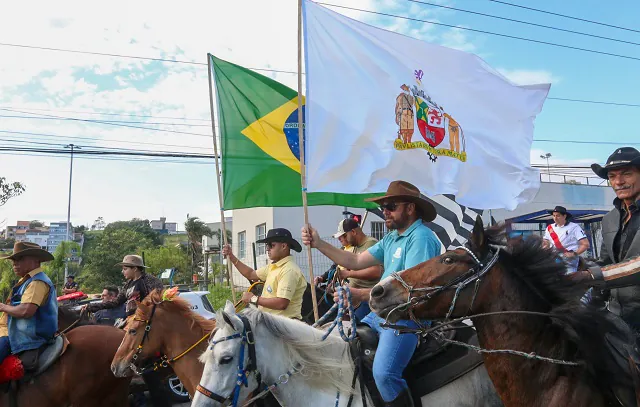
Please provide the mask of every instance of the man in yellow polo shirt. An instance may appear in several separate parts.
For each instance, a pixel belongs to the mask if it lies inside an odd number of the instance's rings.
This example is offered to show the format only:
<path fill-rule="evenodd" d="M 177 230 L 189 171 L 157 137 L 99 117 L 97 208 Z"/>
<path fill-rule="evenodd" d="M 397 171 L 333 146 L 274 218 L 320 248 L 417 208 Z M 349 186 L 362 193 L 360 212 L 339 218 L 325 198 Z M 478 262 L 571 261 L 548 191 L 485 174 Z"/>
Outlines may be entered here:
<path fill-rule="evenodd" d="M 51 341 L 57 329 L 58 317 L 56 290 L 51 281 L 42 270 L 41 263 L 53 260 L 53 256 L 36 244 L 28 242 L 16 242 L 12 255 L 1 258 L 11 260 L 13 264 L 13 271 L 20 279 L 12 289 L 11 294 L 5 303 L 0 303 L 0 364 L 10 354 L 20 354 L 26 369 L 30 370 L 37 366 L 38 352 L 39 348 Z"/>
<path fill-rule="evenodd" d="M 256 305 L 261 311 L 296 319 L 302 319 L 301 313 L 303 296 L 307 286 L 307 282 L 291 254 L 290 249 L 300 253 L 302 248 L 287 229 L 278 228 L 269 230 L 265 239 L 259 240 L 255 243 L 265 243 L 271 264 L 256 270 L 243 263 L 233 254 L 229 245 L 223 247 L 223 255 L 227 257 L 243 276 L 251 281 L 260 280 L 265 281 L 261 297 L 249 292 L 243 293 L 242 299 L 243 303 Z"/>

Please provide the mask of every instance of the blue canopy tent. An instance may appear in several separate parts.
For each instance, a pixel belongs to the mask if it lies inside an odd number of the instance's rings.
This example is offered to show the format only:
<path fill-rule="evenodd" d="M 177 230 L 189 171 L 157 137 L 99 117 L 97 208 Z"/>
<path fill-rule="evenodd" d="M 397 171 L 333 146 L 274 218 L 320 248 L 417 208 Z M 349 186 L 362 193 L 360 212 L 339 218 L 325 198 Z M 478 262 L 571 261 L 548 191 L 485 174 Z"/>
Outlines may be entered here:
<path fill-rule="evenodd" d="M 534 233 L 543 235 L 547 225 L 553 223 L 552 215 L 546 210 L 539 211 L 519 216 L 505 220 L 507 227 L 507 231 L 510 237 L 522 236 L 529 235 Z M 593 257 L 597 257 L 599 248 L 594 245 L 593 232 L 592 224 L 596 222 L 600 222 L 604 216 L 609 211 L 603 210 L 573 210 L 567 207 L 567 211 L 573 215 L 572 222 L 581 224 L 589 240 Z M 537 224 L 539 228 L 535 229 L 531 228 L 523 230 L 516 229 L 512 226 L 518 224 Z"/>

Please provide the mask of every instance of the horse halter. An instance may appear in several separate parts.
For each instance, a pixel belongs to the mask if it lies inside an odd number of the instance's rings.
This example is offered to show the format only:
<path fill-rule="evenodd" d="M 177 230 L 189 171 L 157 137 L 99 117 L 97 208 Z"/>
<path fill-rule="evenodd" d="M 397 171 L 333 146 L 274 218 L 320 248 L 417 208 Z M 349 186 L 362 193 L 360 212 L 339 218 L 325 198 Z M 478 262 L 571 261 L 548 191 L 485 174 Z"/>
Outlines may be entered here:
<path fill-rule="evenodd" d="M 468 248 L 464 246 L 458 246 L 454 250 L 461 249 L 468 253 L 474 262 L 474 266 L 464 273 L 454 278 L 442 286 L 437 286 L 420 288 L 416 288 L 407 284 L 397 272 L 392 273 L 391 277 L 400 283 L 407 291 L 408 295 L 407 302 L 399 305 L 391 310 L 388 315 L 383 326 L 394 327 L 394 325 L 388 322 L 388 318 L 393 312 L 401 310 L 407 310 L 411 319 L 420 326 L 421 325 L 413 313 L 413 308 L 419 304 L 425 302 L 446 291 L 455 288 L 455 293 L 444 320 L 448 320 L 454 311 L 458 297 L 461 291 L 474 282 L 474 293 L 466 315 L 471 312 L 478 290 L 482 278 L 495 264 L 499 258 L 500 248 L 496 248 L 492 257 L 490 252 L 488 256 L 491 256 L 486 263 L 481 262 L 475 254 Z M 426 293 L 416 297 L 412 297 L 412 293 Z"/>
<path fill-rule="evenodd" d="M 143 338 L 137 348 L 136 351 L 132 357 L 132 362 L 130 363 L 130 367 L 136 374 L 141 375 L 151 370 L 156 370 L 160 367 L 164 367 L 168 366 L 166 360 L 166 356 L 162 358 L 160 365 L 156 361 L 151 368 L 147 367 L 142 369 L 137 366 L 136 363 L 139 357 L 143 350 L 143 345 L 145 341 L 148 337 L 150 333 L 151 327 L 151 323 L 156 310 L 157 304 L 154 303 L 149 319 L 147 320 L 139 318 L 134 314 L 133 320 L 143 322 L 146 324 L 144 330 Z"/>
<path fill-rule="evenodd" d="M 262 382 L 261 375 L 257 368 L 257 363 L 255 345 L 255 337 L 248 319 L 243 315 L 237 314 L 243 324 L 243 328 L 242 332 L 237 332 L 232 335 L 210 342 L 210 350 L 219 343 L 234 339 L 241 339 L 241 345 L 237 371 L 237 380 L 233 390 L 229 396 L 225 397 L 207 389 L 199 383 L 196 388 L 197 391 L 205 396 L 222 404 L 223 407 L 231 406 L 236 407 L 238 406 L 240 391 L 243 386 L 248 388 L 248 374 L 255 373 L 258 384 L 256 390 L 260 389 Z M 245 368 L 244 363 L 245 348 L 248 348 L 248 361 Z"/>

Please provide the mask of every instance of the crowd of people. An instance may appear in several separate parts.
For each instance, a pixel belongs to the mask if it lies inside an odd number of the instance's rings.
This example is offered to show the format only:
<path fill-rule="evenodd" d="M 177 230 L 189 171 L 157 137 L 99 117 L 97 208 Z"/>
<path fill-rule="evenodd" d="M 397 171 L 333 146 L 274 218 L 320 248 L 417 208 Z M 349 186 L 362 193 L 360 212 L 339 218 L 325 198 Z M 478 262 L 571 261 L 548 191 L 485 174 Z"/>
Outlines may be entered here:
<path fill-rule="evenodd" d="M 402 334 L 379 326 L 384 321 L 368 308 L 369 293 L 379 280 L 440 255 L 442 247 L 434 232 L 424 224 L 436 218 L 436 210 L 414 185 L 401 181 L 393 181 L 384 196 L 372 199 L 381 209 L 389 232 L 379 241 L 366 235 L 357 221 L 351 218 L 340 220 L 335 236 L 340 241 L 342 249 L 323 241 L 313 227 L 302 228 L 302 244 L 317 249 L 337 264 L 333 271 L 317 278 L 313 284 L 326 284 L 329 294 L 337 284 L 348 284 L 356 307 L 355 322 L 369 325 L 380 337 L 373 367 L 373 375 L 380 394 L 387 406 L 413 406 L 412 398 L 402 374 L 417 347 L 418 337 L 414 334 Z M 630 147 L 615 149 L 604 165 L 593 164 L 592 168 L 596 175 L 608 181 L 616 195 L 613 208 L 602 220 L 602 246 L 597 263 L 581 267 L 580 259 L 590 247 L 589 239 L 566 208 L 558 206 L 550 210 L 553 220 L 544 233 L 544 245 L 564 258 L 570 278 L 593 280 L 594 289 L 589 301 L 605 303 L 609 311 L 619 316 L 640 336 L 640 279 L 626 279 L 624 284 L 604 280 L 601 267 L 622 262 L 640 256 L 640 151 Z M 42 263 L 53 259 L 52 255 L 35 244 L 17 241 L 12 255 L 2 258 L 11 261 L 18 280 L 6 301 L 0 304 L 0 363 L 10 354 L 17 354 L 32 367 L 37 361 L 39 349 L 51 342 L 58 329 L 56 288 L 41 268 Z M 255 270 L 236 257 L 229 246 L 223 247 L 223 254 L 244 277 L 251 281 L 264 281 L 262 295 L 244 292 L 241 299 L 245 304 L 251 304 L 266 312 L 298 320 L 302 320 L 302 304 L 307 282 L 291 252 L 302 252 L 302 246 L 288 229 L 276 228 L 268 231 L 267 236 L 256 243 L 265 243 L 270 264 Z M 141 256 L 129 255 L 115 266 L 121 267 L 125 282 L 122 288 L 104 287 L 102 301 L 85 306 L 85 310 L 93 313 L 96 322 L 113 325 L 136 312 L 136 304 L 154 290 L 163 288 L 161 281 L 147 272 Z M 158 375 L 152 372 L 145 377 L 155 406 L 167 406 L 169 402 Z M 66 295 L 79 289 L 71 276 L 62 290 Z M 417 328 L 416 321 L 405 320 L 395 323 L 401 326 Z"/>

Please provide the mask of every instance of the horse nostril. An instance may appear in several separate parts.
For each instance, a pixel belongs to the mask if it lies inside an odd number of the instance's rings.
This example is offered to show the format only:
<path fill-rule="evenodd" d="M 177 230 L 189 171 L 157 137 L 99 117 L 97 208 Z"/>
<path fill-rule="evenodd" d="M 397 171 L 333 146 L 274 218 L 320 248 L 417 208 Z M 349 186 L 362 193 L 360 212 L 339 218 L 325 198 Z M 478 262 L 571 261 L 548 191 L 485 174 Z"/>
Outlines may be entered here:
<path fill-rule="evenodd" d="M 372 298 L 379 298 L 383 296 L 385 292 L 384 288 L 380 285 L 376 285 L 372 290 L 370 294 Z"/>

